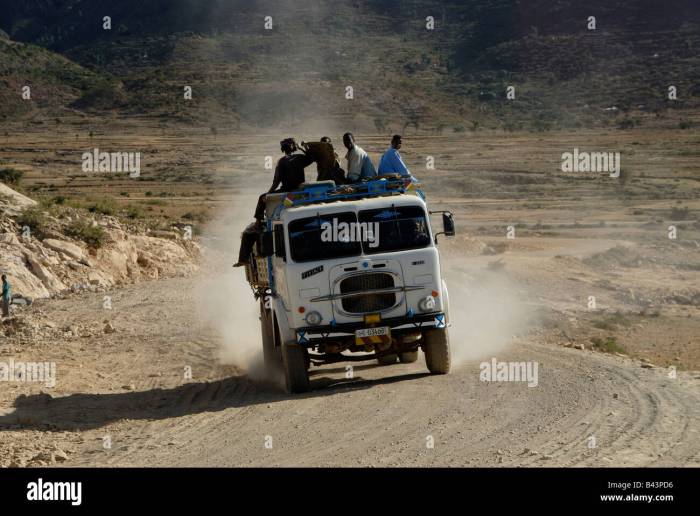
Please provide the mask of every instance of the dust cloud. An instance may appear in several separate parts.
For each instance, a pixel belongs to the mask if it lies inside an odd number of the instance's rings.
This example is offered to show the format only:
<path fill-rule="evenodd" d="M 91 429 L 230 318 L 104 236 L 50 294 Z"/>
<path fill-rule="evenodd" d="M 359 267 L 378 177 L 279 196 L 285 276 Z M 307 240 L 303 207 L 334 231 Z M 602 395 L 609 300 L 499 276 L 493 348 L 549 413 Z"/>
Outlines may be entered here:
<path fill-rule="evenodd" d="M 238 196 L 232 206 L 220 212 L 203 230 L 202 240 L 208 252 L 202 270 L 207 272 L 200 281 L 195 296 L 197 301 L 199 320 L 220 335 L 222 344 L 219 357 L 223 364 L 236 366 L 255 379 L 262 379 L 264 375 L 258 305 L 246 280 L 244 269 L 231 267 L 236 260 L 240 242 L 240 233 L 252 220 L 252 213 L 257 199 L 252 196 Z"/>
<path fill-rule="evenodd" d="M 531 322 L 532 315 L 530 307 L 517 297 L 516 290 L 507 277 L 497 271 L 467 269 L 462 262 L 452 259 L 442 261 L 442 267 L 449 293 L 450 326 L 450 340 L 453 366 L 458 366 L 471 361 L 488 359 L 507 349 L 513 340 L 513 336 L 526 331 Z"/>

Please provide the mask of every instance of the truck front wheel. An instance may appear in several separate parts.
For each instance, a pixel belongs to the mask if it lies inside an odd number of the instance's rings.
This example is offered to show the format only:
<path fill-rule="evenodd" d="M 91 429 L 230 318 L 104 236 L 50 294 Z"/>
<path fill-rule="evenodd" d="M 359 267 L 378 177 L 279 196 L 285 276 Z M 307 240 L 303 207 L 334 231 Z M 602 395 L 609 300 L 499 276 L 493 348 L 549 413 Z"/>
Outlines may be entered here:
<path fill-rule="evenodd" d="M 423 348 L 426 364 L 429 371 L 434 374 L 445 374 L 449 373 L 451 365 L 449 338 L 447 328 L 425 330 L 423 337 Z"/>
<path fill-rule="evenodd" d="M 285 377 L 286 388 L 289 393 L 300 393 L 310 390 L 310 383 L 307 370 L 307 362 L 306 349 L 293 342 L 282 344 L 282 358 Z"/>

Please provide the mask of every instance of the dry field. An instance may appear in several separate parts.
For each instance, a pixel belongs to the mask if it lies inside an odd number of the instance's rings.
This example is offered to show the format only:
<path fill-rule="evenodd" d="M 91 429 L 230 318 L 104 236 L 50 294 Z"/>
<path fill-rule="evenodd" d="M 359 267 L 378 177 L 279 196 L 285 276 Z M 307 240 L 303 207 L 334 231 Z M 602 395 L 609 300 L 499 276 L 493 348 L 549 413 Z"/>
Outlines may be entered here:
<path fill-rule="evenodd" d="M 138 206 L 140 215 L 162 226 L 189 221 L 216 258 L 197 277 L 139 284 L 115 291 L 114 334 L 83 339 L 78 334 L 51 342 L 0 341 L 0 356 L 28 360 L 35 357 L 58 362 L 59 380 L 54 390 L 25 384 L 0 387 L 0 465 L 174 465 L 591 465 L 596 466 L 699 465 L 700 345 L 700 136 L 690 131 L 655 130 L 555 133 L 468 132 L 443 136 L 406 134 L 402 153 L 412 172 L 422 180 L 431 207 L 455 212 L 459 235 L 440 243 L 449 284 L 458 311 L 452 341 L 464 358 L 449 377 L 427 377 L 422 363 L 385 367 L 360 366 L 354 380 L 344 380 L 343 368 L 323 367 L 312 373 L 314 392 L 294 399 L 248 377 L 240 368 L 219 363 L 221 346 L 236 347 L 197 317 L 197 285 L 214 277 L 233 282 L 231 246 L 245 220 L 240 214 L 253 211 L 252 196 L 268 187 L 273 173 L 264 167 L 266 155 L 277 159 L 280 134 L 238 135 L 134 123 L 124 126 L 66 125 L 8 128 L 0 146 L 0 162 L 23 171 L 23 189 L 32 196 L 81 200 L 111 198 L 121 207 Z M 55 324 L 89 325 L 105 318 L 97 294 L 37 302 L 25 310 Z M 492 385 L 479 381 L 479 361 L 492 359 L 539 361 L 540 386 Z M 141 177 L 81 171 L 81 154 L 92 149 L 141 152 Z M 621 180 L 602 174 L 561 172 L 561 155 L 574 150 L 621 152 Z M 388 143 L 382 136 L 357 134 L 357 140 L 375 159 Z M 480 334 L 483 319 L 509 333 Z M 279 446 L 262 452 L 263 438 L 269 433 Z M 435 452 L 425 450 L 425 436 L 436 435 Z M 192 366 L 193 379 L 182 380 L 183 366 Z M 600 447 L 590 450 L 585 442 L 595 434 Z M 322 134 L 296 134 L 297 139 L 317 140 Z M 307 437 L 311 431 L 322 438 L 313 444 Z M 669 238 L 669 225 L 676 229 L 676 239 Z M 328 135 L 339 143 L 340 131 Z M 349 439 L 333 438 L 343 430 Z M 237 217 L 224 216 L 233 207 Z M 106 435 L 114 445 L 103 447 Z"/>
<path fill-rule="evenodd" d="M 504 274 L 513 275 L 529 287 L 530 301 L 576 321 L 557 322 L 569 342 L 615 337 L 622 350 L 665 366 L 673 364 L 683 369 L 700 369 L 697 323 L 700 259 L 700 137 L 691 131 L 613 130 L 608 133 L 590 132 L 560 133 L 470 132 L 448 136 L 406 136 L 403 153 L 410 168 L 423 182 L 432 207 L 453 210 L 460 226 L 459 236 L 444 245 L 448 255 L 469 256 L 468 263 L 483 266 L 500 259 Z M 0 151 L 0 161 L 25 172 L 23 186 L 31 195 L 75 199 L 112 199 L 121 208 L 136 206 L 138 215 L 163 226 L 177 222 L 193 224 L 199 233 L 209 220 L 220 221 L 219 214 L 233 206 L 243 213 L 251 195 L 268 188 L 273 172 L 264 168 L 266 155 L 277 161 L 279 134 L 238 135 L 134 124 L 125 126 L 58 126 L 55 130 L 9 131 Z M 572 150 L 620 152 L 623 181 L 594 173 L 562 173 L 561 154 Z M 81 169 L 81 154 L 92 149 L 141 152 L 141 177 L 130 179 L 126 173 L 84 173 Z M 358 135 L 358 140 L 376 160 L 387 144 L 382 137 Z M 588 296 L 595 296 L 598 310 L 588 310 Z M 321 135 L 295 135 L 299 139 L 317 140 Z M 668 236 L 671 224 L 678 230 L 675 241 Z M 329 134 L 338 143 L 341 135 Z"/>

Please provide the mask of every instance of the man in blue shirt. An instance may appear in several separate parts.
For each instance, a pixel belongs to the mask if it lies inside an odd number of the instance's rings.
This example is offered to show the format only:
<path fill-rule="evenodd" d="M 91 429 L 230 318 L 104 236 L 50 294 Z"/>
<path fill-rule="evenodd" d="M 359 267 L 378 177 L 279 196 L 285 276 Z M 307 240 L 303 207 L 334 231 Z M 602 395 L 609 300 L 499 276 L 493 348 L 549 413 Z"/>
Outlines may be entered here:
<path fill-rule="evenodd" d="M 381 175 L 397 173 L 403 176 L 409 176 L 411 175 L 408 169 L 402 160 L 399 151 L 402 144 L 402 137 L 399 135 L 393 135 L 391 142 L 391 146 L 382 156 L 380 160 L 378 172 Z"/>

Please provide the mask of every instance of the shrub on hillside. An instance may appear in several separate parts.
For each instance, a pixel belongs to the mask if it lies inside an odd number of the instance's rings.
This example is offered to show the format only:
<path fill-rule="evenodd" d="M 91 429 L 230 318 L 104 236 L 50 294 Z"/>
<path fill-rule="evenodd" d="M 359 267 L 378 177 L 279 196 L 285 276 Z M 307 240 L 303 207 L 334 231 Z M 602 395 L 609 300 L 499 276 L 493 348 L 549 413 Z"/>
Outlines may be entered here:
<path fill-rule="evenodd" d="M 113 215 L 116 211 L 116 206 L 114 202 L 108 199 L 104 199 L 92 203 L 87 207 L 88 211 L 92 213 L 96 213 L 104 215 Z"/>
<path fill-rule="evenodd" d="M 49 222 L 48 219 L 44 213 L 42 208 L 36 206 L 24 209 L 17 218 L 16 221 L 24 231 L 25 226 L 29 228 L 32 236 L 42 239 L 48 229 Z"/>
<path fill-rule="evenodd" d="M 23 172 L 12 168 L 2 168 L 0 171 L 0 182 L 8 184 L 18 184 L 23 176 Z"/>
<path fill-rule="evenodd" d="M 66 234 L 82 241 L 92 247 L 97 248 L 101 247 L 105 243 L 107 235 L 101 226 L 94 224 L 90 221 L 76 219 L 66 228 Z"/>

